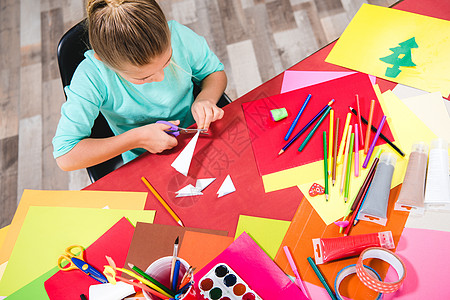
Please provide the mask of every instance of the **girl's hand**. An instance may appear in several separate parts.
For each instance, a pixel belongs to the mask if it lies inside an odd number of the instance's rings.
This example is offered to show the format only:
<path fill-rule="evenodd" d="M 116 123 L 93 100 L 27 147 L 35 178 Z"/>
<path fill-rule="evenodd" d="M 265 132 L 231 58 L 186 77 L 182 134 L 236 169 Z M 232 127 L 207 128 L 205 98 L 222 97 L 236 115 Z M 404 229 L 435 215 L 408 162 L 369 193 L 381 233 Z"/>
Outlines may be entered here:
<path fill-rule="evenodd" d="M 194 102 L 191 108 L 192 113 L 195 120 L 197 124 L 197 129 L 208 129 L 211 123 L 222 118 L 225 112 L 215 104 L 209 100 L 205 99 L 201 99 L 197 98 Z"/>
<path fill-rule="evenodd" d="M 167 130 L 171 127 L 165 124 L 155 123 L 151 124 L 140 127 L 134 129 L 137 135 L 139 147 L 145 149 L 151 153 L 160 153 L 168 149 L 175 147 L 178 143 L 177 139 L 163 130 Z M 177 121 L 168 121 L 175 125 L 179 125 L 180 121 L 176 120 Z"/>

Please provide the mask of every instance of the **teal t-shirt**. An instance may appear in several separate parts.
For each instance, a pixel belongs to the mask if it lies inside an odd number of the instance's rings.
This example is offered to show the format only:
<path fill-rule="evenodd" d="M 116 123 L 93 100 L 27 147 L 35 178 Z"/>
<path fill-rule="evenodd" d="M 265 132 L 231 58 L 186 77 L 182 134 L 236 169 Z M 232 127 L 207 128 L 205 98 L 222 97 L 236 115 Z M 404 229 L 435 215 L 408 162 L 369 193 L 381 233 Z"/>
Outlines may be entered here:
<path fill-rule="evenodd" d="M 55 158 L 63 155 L 70 151 L 78 142 L 90 136 L 92 126 L 100 111 L 109 124 L 114 134 L 118 135 L 134 128 L 153 123 L 159 120 L 180 120 L 182 128 L 192 125 L 194 121 L 191 111 L 191 106 L 193 102 L 193 80 L 198 83 L 211 73 L 223 70 L 223 65 L 216 56 L 209 48 L 204 38 L 198 35 L 188 28 L 174 21 L 168 21 L 171 33 L 172 61 L 164 70 L 164 80 L 160 82 L 153 82 L 140 85 L 132 84 L 121 77 L 103 63 L 95 58 L 93 50 L 86 51 L 84 59 L 77 68 L 69 86 L 64 88 L 68 99 L 62 106 L 60 119 L 53 142 L 54 149 L 53 154 Z M 145 149 L 134 149 L 122 154 L 125 163 L 144 153 Z"/>

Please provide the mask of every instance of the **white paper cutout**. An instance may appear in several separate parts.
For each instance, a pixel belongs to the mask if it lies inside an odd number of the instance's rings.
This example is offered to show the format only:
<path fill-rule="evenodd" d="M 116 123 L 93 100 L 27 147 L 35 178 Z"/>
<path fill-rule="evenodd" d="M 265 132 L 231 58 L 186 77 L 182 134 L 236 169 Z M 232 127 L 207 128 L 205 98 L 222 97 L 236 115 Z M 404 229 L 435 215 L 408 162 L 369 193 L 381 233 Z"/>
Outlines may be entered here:
<path fill-rule="evenodd" d="M 230 175 L 228 175 L 225 179 L 218 191 L 217 193 L 219 198 L 226 195 L 236 191 L 235 187 L 231 179 Z"/>
<path fill-rule="evenodd" d="M 216 178 L 207 178 L 205 179 L 197 179 L 195 188 L 199 191 L 202 191 L 213 182 Z"/>
<path fill-rule="evenodd" d="M 178 191 L 175 193 L 177 194 L 176 197 L 182 197 L 191 196 L 202 195 L 204 194 L 200 190 L 193 186 L 194 185 L 189 184 Z"/>
<path fill-rule="evenodd" d="M 185 176 L 187 176 L 196 145 L 200 132 L 199 130 L 196 134 L 187 145 L 183 150 L 173 162 L 171 165 L 174 168 L 179 172 Z"/>

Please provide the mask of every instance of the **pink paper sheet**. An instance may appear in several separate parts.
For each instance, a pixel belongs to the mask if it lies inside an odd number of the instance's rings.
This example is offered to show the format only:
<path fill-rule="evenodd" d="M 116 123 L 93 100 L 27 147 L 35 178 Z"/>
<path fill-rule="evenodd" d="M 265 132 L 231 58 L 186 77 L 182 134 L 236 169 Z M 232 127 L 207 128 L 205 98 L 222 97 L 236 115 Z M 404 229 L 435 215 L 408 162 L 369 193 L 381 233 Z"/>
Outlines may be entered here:
<path fill-rule="evenodd" d="M 357 72 L 350 72 L 328 71 L 288 71 L 290 70 L 284 72 L 283 82 L 282 84 L 281 93 L 283 93 L 302 88 L 320 83 L 353 74 Z M 375 84 L 376 77 L 369 74 L 370 81 Z"/>
<path fill-rule="evenodd" d="M 134 227 L 126 218 L 122 218 L 112 227 L 96 241 L 85 250 L 85 260 L 99 271 L 103 272 L 104 267 L 107 263 L 105 255 L 112 257 L 118 267 L 123 267 L 128 251 L 134 231 Z M 99 282 L 86 275 L 82 272 L 77 270 L 71 271 L 59 271 L 45 282 L 44 286 L 50 299 L 61 300 L 68 299 L 66 300 L 80 299 L 80 294 L 89 295 L 89 286 L 93 284 L 98 284 Z"/>
<path fill-rule="evenodd" d="M 224 251 L 197 273 L 195 274 L 196 288 L 197 295 L 200 295 L 200 291 L 198 285 L 201 278 L 213 268 L 216 264 L 225 263 L 233 269 L 248 285 L 255 292 L 263 299 L 307 299 L 301 291 L 253 240 L 245 231 Z M 199 296 L 198 300 L 204 298 Z"/>
<path fill-rule="evenodd" d="M 450 232 L 423 229 L 405 228 L 401 236 L 395 253 L 402 258 L 406 268 L 406 277 L 401 288 L 396 292 L 392 294 L 385 294 L 383 299 L 409 299 L 450 299 L 450 288 L 448 274 L 450 267 L 449 251 L 450 247 Z M 398 277 L 394 269 L 390 268 L 386 276 L 386 281 L 397 281 Z"/>

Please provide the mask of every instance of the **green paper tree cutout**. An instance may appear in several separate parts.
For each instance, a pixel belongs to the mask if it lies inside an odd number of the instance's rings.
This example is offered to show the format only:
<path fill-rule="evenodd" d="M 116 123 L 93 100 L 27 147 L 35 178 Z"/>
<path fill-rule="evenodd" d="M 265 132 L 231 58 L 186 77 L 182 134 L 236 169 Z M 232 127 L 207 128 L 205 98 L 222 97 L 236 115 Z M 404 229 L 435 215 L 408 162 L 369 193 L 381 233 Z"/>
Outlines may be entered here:
<path fill-rule="evenodd" d="M 386 63 L 394 65 L 392 67 L 388 67 L 386 70 L 385 76 L 392 78 L 396 77 L 401 73 L 400 67 L 413 67 L 417 65 L 412 61 L 412 48 L 419 48 L 415 40 L 415 36 L 399 44 L 400 46 L 393 48 L 389 48 L 393 52 L 392 54 L 379 59 Z"/>

